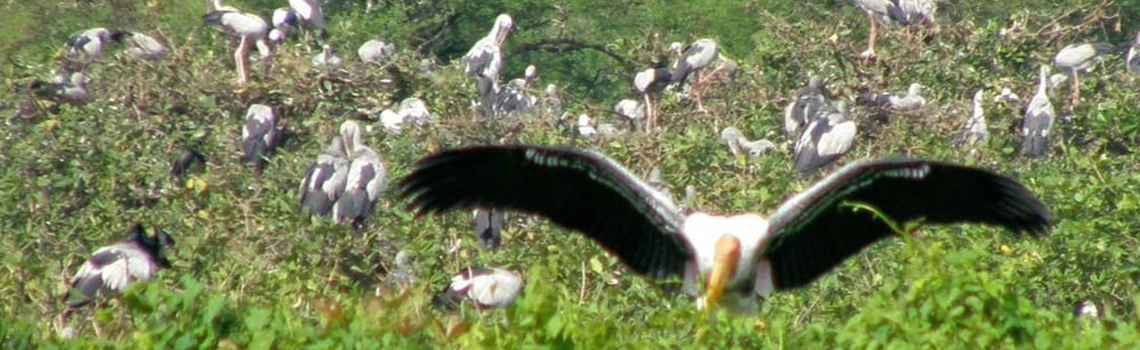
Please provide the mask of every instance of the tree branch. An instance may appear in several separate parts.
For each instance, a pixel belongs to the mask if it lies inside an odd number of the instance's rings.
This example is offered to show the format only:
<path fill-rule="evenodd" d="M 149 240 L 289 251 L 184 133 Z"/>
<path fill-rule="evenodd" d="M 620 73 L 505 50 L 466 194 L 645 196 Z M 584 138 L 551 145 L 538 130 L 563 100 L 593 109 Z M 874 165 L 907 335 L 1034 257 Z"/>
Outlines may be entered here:
<path fill-rule="evenodd" d="M 517 49 L 508 54 L 504 59 L 504 61 L 514 56 L 533 51 L 539 51 L 557 53 L 562 53 L 567 51 L 590 50 L 594 50 L 602 53 L 617 61 L 624 66 L 626 70 L 632 70 L 637 66 L 636 62 L 616 53 L 602 45 L 587 43 L 570 39 L 544 39 L 535 42 L 518 45 Z"/>

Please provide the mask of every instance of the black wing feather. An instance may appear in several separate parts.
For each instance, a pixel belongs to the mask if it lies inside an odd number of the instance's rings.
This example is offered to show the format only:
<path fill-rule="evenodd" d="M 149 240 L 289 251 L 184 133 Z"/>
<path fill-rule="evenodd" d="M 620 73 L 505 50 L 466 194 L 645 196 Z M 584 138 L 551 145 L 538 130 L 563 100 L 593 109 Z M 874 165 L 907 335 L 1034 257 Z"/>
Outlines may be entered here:
<path fill-rule="evenodd" d="M 1042 233 L 1050 227 L 1049 211 L 1031 192 L 1013 179 L 985 170 L 947 163 L 904 159 L 885 159 L 857 162 L 842 169 L 782 205 L 770 219 L 772 240 L 764 253 L 772 264 L 776 289 L 790 289 L 808 284 L 871 244 L 894 234 L 887 224 L 866 210 L 855 210 L 843 203 L 861 203 L 871 206 L 900 224 L 921 218 L 924 224 L 950 224 L 968 222 L 1001 226 L 1016 232 Z"/>
<path fill-rule="evenodd" d="M 401 184 L 402 197 L 412 197 L 411 208 L 418 208 L 419 214 L 444 212 L 455 209 L 476 207 L 506 209 L 538 214 L 566 228 L 582 232 L 622 259 L 633 271 L 658 279 L 679 276 L 691 255 L 690 249 L 680 235 L 683 219 L 680 212 L 656 192 L 619 165 L 601 154 L 574 149 L 516 145 L 472 147 L 445 151 L 428 156 L 418 162 L 413 171 Z"/>

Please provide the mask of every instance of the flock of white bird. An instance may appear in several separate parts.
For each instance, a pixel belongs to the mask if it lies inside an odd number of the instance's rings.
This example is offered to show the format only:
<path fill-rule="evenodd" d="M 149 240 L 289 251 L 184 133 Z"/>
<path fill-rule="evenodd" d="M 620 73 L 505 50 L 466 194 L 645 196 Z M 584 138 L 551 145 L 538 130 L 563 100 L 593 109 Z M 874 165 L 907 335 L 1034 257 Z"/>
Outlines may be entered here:
<path fill-rule="evenodd" d="M 361 134 L 372 131 L 348 120 L 307 171 L 299 187 L 299 204 L 313 213 L 360 228 L 386 185 L 386 169 L 378 153 L 367 146 Z M 645 68 L 633 76 L 635 96 L 616 103 L 613 112 L 629 121 L 632 127 L 651 132 L 660 126 L 654 103 L 655 95 L 668 90 L 693 98 L 696 112 L 705 112 L 701 91 L 718 79 L 728 80 L 736 76 L 737 64 L 723 55 L 712 39 L 699 39 L 686 47 L 676 42 L 668 47 L 677 60 L 669 66 Z M 795 91 L 784 111 L 785 130 L 793 153 L 793 167 L 798 174 L 809 175 L 830 165 L 853 148 L 857 130 L 856 123 L 846 117 L 845 100 L 834 101 L 825 80 L 812 75 L 804 86 Z M 537 67 L 528 66 L 523 77 L 500 83 L 504 62 L 503 46 L 514 27 L 514 19 L 505 14 L 498 16 L 488 34 L 476 42 L 462 59 L 464 73 L 474 81 L 480 98 L 473 103 L 489 118 L 541 110 L 565 119 L 555 84 L 547 85 L 545 96 L 533 96 L 531 86 L 537 75 Z M 234 55 L 237 85 L 242 86 L 250 81 L 246 59 L 251 48 L 257 48 L 262 68 L 268 70 L 275 48 L 307 24 L 327 36 L 328 27 L 317 0 L 288 0 L 289 6 L 273 10 L 271 25 L 257 15 L 212 0 L 213 10 L 203 17 L 207 24 L 217 25 L 240 41 Z M 173 242 L 165 233 L 150 238 L 138 227 L 121 243 L 98 249 L 74 277 L 70 305 L 73 309 L 92 301 L 97 292 L 110 293 L 121 291 L 130 281 L 150 279 L 158 267 L 168 265 L 161 249 Z M 85 68 L 102 56 L 112 42 L 121 43 L 126 56 L 145 61 L 161 60 L 168 51 L 157 39 L 140 33 L 95 27 L 75 34 L 67 42 L 65 69 L 51 81 L 33 83 L 32 88 L 40 98 L 80 105 L 92 98 L 86 86 Z M 1022 154 L 1035 158 L 1047 153 L 1056 115 L 1049 94 L 1066 80 L 1071 81 L 1072 105 L 1079 103 L 1080 75 L 1087 74 L 1117 50 L 1111 43 L 1072 44 L 1057 52 L 1052 65 L 1065 74 L 1052 75 L 1049 65 L 1040 66 L 1038 87 L 1024 109 Z M 518 275 L 504 269 L 470 268 L 457 275 L 445 292 L 469 298 L 479 309 L 509 305 L 522 287 Z M 869 47 L 858 57 L 874 61 L 876 34 L 881 24 L 904 26 L 918 25 L 937 31 L 932 0 L 850 0 L 870 18 Z M 270 154 L 284 138 L 272 106 L 250 104 L 242 131 L 242 158 L 260 172 Z M 388 132 L 398 132 L 404 123 L 427 124 L 433 119 L 425 101 L 411 97 L 380 113 L 381 126 Z M 902 94 L 872 94 L 873 105 L 891 113 L 911 113 L 923 109 L 928 103 L 922 84 L 914 83 Z M 733 155 L 756 157 L 780 147 L 765 139 L 751 141 L 735 126 L 723 129 L 720 139 Z M 973 114 L 966 122 L 958 142 L 976 152 L 976 145 L 989 137 L 983 107 L 985 92 L 980 90 L 973 96 Z M 356 52 L 364 63 L 382 63 L 395 53 L 396 47 L 385 39 L 366 41 Z M 494 248 L 504 221 L 502 212 L 476 211 L 477 230 Z M 576 134 L 589 138 L 616 134 L 621 129 L 609 124 L 596 124 L 584 113 L 577 118 Z M 337 69 L 345 63 L 327 43 L 311 62 L 315 68 Z M 1140 74 L 1140 37 L 1125 56 L 1127 71 Z M 994 100 L 1010 102 L 1020 99 L 1007 88 Z"/>

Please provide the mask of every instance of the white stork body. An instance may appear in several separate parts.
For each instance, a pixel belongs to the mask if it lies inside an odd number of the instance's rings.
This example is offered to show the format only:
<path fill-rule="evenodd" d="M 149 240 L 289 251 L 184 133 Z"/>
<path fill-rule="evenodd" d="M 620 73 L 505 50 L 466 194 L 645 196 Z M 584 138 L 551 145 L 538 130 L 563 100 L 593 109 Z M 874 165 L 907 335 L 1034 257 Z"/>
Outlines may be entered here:
<path fill-rule="evenodd" d="M 1047 152 L 1049 144 L 1049 138 L 1052 132 L 1055 116 L 1054 108 L 1048 96 L 1049 74 L 1050 68 L 1043 64 L 1039 71 L 1039 83 L 1037 91 L 1026 108 L 1021 130 L 1023 138 L 1021 153 L 1026 156 L 1033 157 L 1038 157 L 1043 155 Z"/>
<path fill-rule="evenodd" d="M 921 23 L 933 25 L 936 6 L 932 0 L 849 0 L 868 15 L 870 25 L 868 43 L 868 49 L 859 55 L 864 59 L 871 60 L 875 58 L 875 43 L 880 23 L 893 24 L 905 26 Z"/>
<path fill-rule="evenodd" d="M 123 31 L 112 33 L 112 39 L 125 45 L 125 53 L 132 58 L 145 61 L 157 61 L 162 59 L 168 52 L 167 48 L 161 44 L 158 40 L 150 36 L 139 33 Z"/>
<path fill-rule="evenodd" d="M 237 80 L 238 85 L 244 85 L 248 80 L 246 57 L 250 46 L 256 46 L 260 54 L 264 68 L 268 69 L 268 62 L 271 56 L 271 48 L 267 38 L 269 26 L 262 18 L 256 15 L 232 11 L 216 11 L 205 15 L 205 23 L 222 26 L 225 30 L 238 36 L 240 40 L 238 48 L 235 52 L 234 57 L 238 75 Z"/>
<path fill-rule="evenodd" d="M 137 281 L 148 281 L 152 279 L 159 268 L 171 266 L 167 259 L 164 250 L 175 242 L 164 232 L 160 231 L 151 236 L 146 235 L 141 225 L 136 225 L 129 233 L 125 240 L 116 244 L 99 248 L 84 263 L 70 281 L 71 289 L 63 298 L 68 307 L 62 317 L 64 321 L 76 310 L 94 301 L 98 295 L 118 294 L 125 290 L 129 285 Z"/>
<path fill-rule="evenodd" d="M 501 46 L 513 28 L 513 20 L 509 15 L 501 14 L 497 18 L 489 34 L 476 42 L 463 58 L 465 74 L 477 78 L 486 78 L 497 83 L 502 64 Z"/>
<path fill-rule="evenodd" d="M 750 141 L 744 136 L 743 132 L 737 128 L 729 126 L 722 130 L 721 135 L 721 140 L 729 149 L 730 153 L 734 156 L 738 156 L 745 154 L 754 158 L 776 148 L 775 144 L 767 140 L 762 140 Z"/>
<path fill-rule="evenodd" d="M 653 104 L 653 99 L 652 95 L 670 82 L 672 74 L 668 69 L 662 68 L 650 68 L 637 73 L 634 78 L 634 86 L 636 91 L 644 98 L 647 117 L 646 132 L 652 130 L 656 125 L 656 120 L 657 114 Z"/>
<path fill-rule="evenodd" d="M 423 158 L 401 184 L 403 198 L 411 197 L 411 208 L 418 208 L 419 214 L 475 207 L 508 209 L 540 215 L 563 227 L 584 234 L 621 259 L 632 271 L 663 281 L 681 277 L 688 292 L 700 295 L 702 280 L 707 282 L 698 306 L 715 306 L 724 292 L 737 297 L 725 301 L 742 301 L 774 292 L 806 286 L 869 245 L 897 234 L 885 220 L 852 206 L 865 205 L 902 224 L 920 219 L 923 224 L 950 224 L 971 222 L 1002 226 L 1013 231 L 1044 232 L 1049 226 L 1049 212 L 1031 192 L 1010 178 L 979 169 L 947 163 L 905 159 L 884 159 L 850 164 L 784 202 L 768 219 L 754 214 L 713 215 L 699 212 L 686 215 L 665 195 L 604 155 L 579 149 L 518 145 L 499 145 L 448 150 Z"/>
<path fill-rule="evenodd" d="M 419 98 L 411 97 L 405 99 L 400 102 L 398 112 L 402 117 L 406 121 L 414 122 L 418 125 L 427 125 L 431 120 L 431 114 L 425 102 Z"/>
<path fill-rule="evenodd" d="M 295 12 L 291 8 L 283 7 L 274 10 L 271 19 L 273 28 L 268 35 L 268 39 L 275 45 L 280 45 L 298 24 L 298 17 Z"/>
<path fill-rule="evenodd" d="M 905 94 L 898 95 L 887 93 L 880 95 L 878 99 L 878 103 L 885 108 L 895 112 L 905 113 L 915 111 L 925 106 L 927 102 L 922 95 L 925 87 L 917 83 L 912 83 Z"/>
<path fill-rule="evenodd" d="M 261 104 L 253 104 L 248 108 L 245 123 L 242 129 L 242 148 L 243 152 L 242 161 L 248 163 L 253 163 L 256 172 L 260 173 L 266 164 L 268 155 L 274 151 L 280 139 L 281 132 L 278 128 L 277 118 L 271 107 Z"/>
<path fill-rule="evenodd" d="M 359 57 L 362 62 L 376 64 L 381 63 L 393 54 L 395 50 L 395 45 L 385 40 L 372 39 L 366 42 L 357 51 Z"/>
<path fill-rule="evenodd" d="M 646 118 L 646 105 L 643 104 L 636 100 L 630 99 L 623 99 L 614 106 L 614 112 L 627 119 L 636 125 L 641 123 Z"/>
<path fill-rule="evenodd" d="M 90 100 L 90 95 L 86 86 L 86 75 L 82 72 L 75 72 L 70 74 L 67 80 L 62 80 L 57 77 L 56 81 L 50 82 L 37 81 L 31 84 L 31 88 L 34 94 L 38 97 L 58 102 L 63 102 L 75 105 L 83 104 Z"/>
<path fill-rule="evenodd" d="M 438 307 L 453 309 L 458 306 L 459 302 L 465 299 L 470 301 L 479 311 L 484 309 L 510 307 L 521 293 L 523 285 L 522 279 L 516 274 L 503 268 L 466 268 L 453 277 L 449 286 L 432 301 Z"/>
<path fill-rule="evenodd" d="M 705 83 L 705 79 L 702 75 L 701 71 L 712 64 L 720 55 L 718 46 L 712 39 L 699 39 L 691 45 L 679 58 L 674 70 L 671 74 L 672 82 L 676 84 L 680 87 L 684 85 L 691 74 L 696 73 L 697 77 L 695 84 L 692 84 L 693 93 L 695 94 L 699 112 L 705 112 L 701 97 L 701 88 Z"/>
<path fill-rule="evenodd" d="M 1116 50 L 1111 44 L 1103 43 L 1084 43 L 1082 44 L 1071 44 L 1061 49 L 1054 58 L 1054 65 L 1061 71 L 1071 75 L 1072 85 L 1071 99 L 1073 107 L 1079 103 L 1080 95 L 1079 93 L 1080 85 L 1079 75 L 1088 73 L 1095 69 L 1096 65 L 1102 62 L 1107 58 L 1106 55 Z"/>

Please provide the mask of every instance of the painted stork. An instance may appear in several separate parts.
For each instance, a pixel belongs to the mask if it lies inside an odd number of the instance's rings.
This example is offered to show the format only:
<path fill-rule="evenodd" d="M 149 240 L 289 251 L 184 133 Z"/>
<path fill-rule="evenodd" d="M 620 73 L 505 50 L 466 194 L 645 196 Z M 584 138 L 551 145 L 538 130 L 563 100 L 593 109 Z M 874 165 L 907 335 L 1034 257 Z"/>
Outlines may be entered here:
<path fill-rule="evenodd" d="M 1100 63 L 1107 59 L 1106 55 L 1115 51 L 1116 49 L 1113 45 L 1106 43 L 1085 43 L 1081 44 L 1071 44 L 1061 49 L 1054 58 L 1054 65 L 1063 72 L 1071 75 L 1072 87 L 1071 96 L 1072 100 L 1071 105 L 1075 106 L 1079 103 L 1080 97 L 1080 84 L 1079 75 L 1090 72 Z"/>
<path fill-rule="evenodd" d="M 322 51 L 313 57 L 311 61 L 312 65 L 316 68 L 324 68 L 335 69 L 340 68 L 343 64 L 343 59 L 334 53 L 330 45 L 324 44 L 322 47 Z"/>
<path fill-rule="evenodd" d="M 346 158 L 346 151 L 341 136 L 335 136 L 329 146 L 317 157 L 316 162 L 308 168 L 299 188 L 299 207 L 309 209 L 310 213 L 323 216 L 327 216 L 331 213 L 333 206 L 338 200 L 344 191 L 350 163 Z"/>
<path fill-rule="evenodd" d="M 318 0 L 289 0 L 288 2 L 291 8 L 296 14 L 299 19 L 307 24 L 317 28 L 320 30 L 320 35 L 323 37 L 327 35 L 328 28 L 321 8 Z"/>
<path fill-rule="evenodd" d="M 113 32 L 108 28 L 92 28 L 73 34 L 66 43 L 68 48 L 66 57 L 69 61 L 84 64 L 101 57 L 106 46 L 113 40 L 112 36 Z"/>
<path fill-rule="evenodd" d="M 1133 74 L 1140 74 L 1140 33 L 1139 31 L 1131 44 L 1125 58 L 1126 66 L 1126 71 Z"/>
<path fill-rule="evenodd" d="M 111 34 L 111 39 L 116 42 L 119 42 L 125 45 L 125 53 L 132 58 L 145 61 L 158 61 L 165 57 L 168 51 L 166 47 L 153 37 L 140 33 L 125 31 L 117 31 Z"/>
<path fill-rule="evenodd" d="M 227 31 L 240 37 L 240 43 L 234 54 L 235 63 L 238 75 L 237 80 L 238 85 L 243 85 L 249 80 L 246 65 L 246 55 L 251 45 L 255 45 L 266 67 L 271 56 L 271 48 L 267 39 L 268 25 L 262 18 L 256 15 L 227 10 L 220 10 L 209 13 L 204 16 L 204 22 L 208 25 L 219 25 Z M 225 6 L 224 8 L 232 9 L 232 7 Z"/>
<path fill-rule="evenodd" d="M 386 183 L 386 170 L 379 155 L 365 144 L 361 138 L 359 126 L 355 121 L 349 120 L 342 123 L 340 130 L 349 162 L 344 190 L 336 201 L 332 208 L 333 220 L 337 222 L 351 221 L 355 228 L 360 228 L 367 217 L 371 214 L 373 206 L 384 188 Z"/>
<path fill-rule="evenodd" d="M 882 23 L 906 26 L 921 23 L 934 24 L 934 15 L 936 7 L 932 0 L 849 0 L 868 15 L 870 25 L 868 43 L 868 49 L 859 55 L 863 59 L 872 61 L 875 57 L 875 42 L 879 27 Z"/>
<path fill-rule="evenodd" d="M 637 73 L 634 78 L 634 86 L 639 95 L 643 97 L 646 107 L 647 121 L 645 130 L 648 132 L 656 126 L 657 113 L 652 101 L 653 101 L 652 95 L 669 84 L 672 79 L 672 74 L 670 70 L 663 68 L 650 68 Z"/>
<path fill-rule="evenodd" d="M 711 39 L 704 38 L 696 41 L 687 48 L 679 58 L 671 74 L 672 82 L 676 84 L 680 87 L 684 85 L 691 74 L 696 73 L 696 83 L 691 86 L 696 99 L 699 112 L 705 112 L 702 102 L 701 95 L 701 87 L 704 83 L 705 79 L 702 75 L 702 70 L 712 64 L 719 56 L 719 50 L 717 44 Z"/>
<path fill-rule="evenodd" d="M 169 268 L 171 264 L 164 251 L 174 244 L 174 240 L 165 232 L 161 230 L 148 237 L 142 225 L 135 225 L 128 233 L 124 240 L 115 244 L 99 248 L 84 263 L 70 281 L 70 290 L 62 298 L 67 307 L 61 318 L 65 322 L 74 311 L 95 301 L 98 295 L 109 295 L 121 293 L 131 284 L 137 281 L 148 281 L 152 279 L 159 268 Z"/>
<path fill-rule="evenodd" d="M 242 131 L 242 161 L 246 163 L 252 163 L 256 173 L 260 174 L 267 162 L 267 156 L 275 150 L 281 138 L 281 131 L 278 127 L 278 120 L 272 108 L 262 104 L 253 104 L 248 109 Z"/>
<path fill-rule="evenodd" d="M 722 130 L 721 135 L 721 140 L 729 149 L 733 156 L 739 156 L 745 154 L 751 157 L 755 158 L 776 148 L 776 145 L 770 141 L 764 139 L 753 141 L 748 140 L 744 135 L 742 131 L 735 127 L 729 126 Z"/>
<path fill-rule="evenodd" d="M 883 108 L 896 112 L 911 112 L 920 109 L 926 105 L 927 101 L 922 95 L 925 87 L 918 83 L 912 83 L 905 94 L 897 94 L 885 93 L 881 94 L 876 98 L 876 102 Z"/>
<path fill-rule="evenodd" d="M 492 84 L 497 83 L 502 66 L 502 56 L 501 47 L 513 28 L 513 20 L 508 14 L 501 14 L 497 18 L 489 34 L 475 43 L 471 49 L 463 56 L 465 74 L 478 79 L 486 79 Z M 480 87 L 480 93 L 485 94 L 492 90 L 487 88 L 495 85 L 490 85 L 486 87 Z"/>
<path fill-rule="evenodd" d="M 511 306 L 521 293 L 523 288 L 523 281 L 518 274 L 502 268 L 469 268 L 463 269 L 452 278 L 448 286 L 433 298 L 432 305 L 438 308 L 452 310 L 457 309 L 464 299 L 470 301 L 479 312 L 486 309 L 499 308 Z"/>
<path fill-rule="evenodd" d="M 409 207 L 421 215 L 475 207 L 498 208 L 541 215 L 562 227 L 584 234 L 621 259 L 631 270 L 654 279 L 682 279 L 687 293 L 700 294 L 698 281 L 708 281 L 698 307 L 716 306 L 724 291 L 736 297 L 724 301 L 747 302 L 752 292 L 764 297 L 773 292 L 806 286 L 864 248 L 885 238 L 904 233 L 886 218 L 902 223 L 940 224 L 975 223 L 1001 226 L 1016 232 L 1042 233 L 1051 225 L 1048 210 L 1031 192 L 1014 180 L 985 170 L 935 161 L 896 158 L 853 162 L 783 203 L 767 220 L 756 214 L 721 216 L 698 212 L 686 216 L 663 195 L 606 155 L 581 149 L 520 145 L 495 145 L 446 150 L 420 159 L 400 185 L 402 197 L 411 199 Z"/>
<path fill-rule="evenodd" d="M 1037 91 L 1026 108 L 1021 128 L 1023 139 L 1021 154 L 1030 157 L 1038 157 L 1043 155 L 1047 152 L 1049 145 L 1049 137 L 1052 132 L 1055 116 L 1054 108 L 1047 93 L 1050 68 L 1046 65 L 1042 65 L 1039 70 L 1039 83 Z"/>
<path fill-rule="evenodd" d="M 973 98 L 973 115 L 967 122 L 964 127 L 958 143 L 968 148 L 971 154 L 976 151 L 977 145 L 986 141 L 989 135 L 983 107 L 984 97 L 984 90 L 978 90 Z"/>
<path fill-rule="evenodd" d="M 364 43 L 357 51 L 360 60 L 365 63 L 376 64 L 383 62 L 395 52 L 395 45 L 384 39 L 373 39 Z"/>
<path fill-rule="evenodd" d="M 504 227 L 506 220 L 506 212 L 500 209 L 487 209 L 477 208 L 474 212 L 474 233 L 478 242 L 486 249 L 496 250 L 501 244 L 501 232 Z"/>
<path fill-rule="evenodd" d="M 295 11 L 287 7 L 282 7 L 274 10 L 271 19 L 273 28 L 268 35 L 268 39 L 275 45 L 279 45 L 283 43 L 287 36 L 298 24 L 299 19 Z"/>
<path fill-rule="evenodd" d="M 57 77 L 53 82 L 38 81 L 32 82 L 30 87 L 34 95 L 42 99 L 78 105 L 85 103 L 91 99 L 86 84 L 86 75 L 82 72 L 73 72 L 68 76 L 69 80 L 64 80 Z"/>
<path fill-rule="evenodd" d="M 855 121 L 845 120 L 845 104 L 840 100 L 835 106 L 818 118 L 811 121 L 800 136 L 794 147 L 793 166 L 798 175 L 805 177 L 834 162 L 852 149 L 857 130 Z"/>
<path fill-rule="evenodd" d="M 796 91 L 793 98 L 786 107 L 784 115 L 785 130 L 788 136 L 792 138 L 798 138 L 813 117 L 822 114 L 819 112 L 826 108 L 827 99 L 830 94 L 825 82 L 817 76 L 813 75 L 809 77 L 807 84 Z"/>

